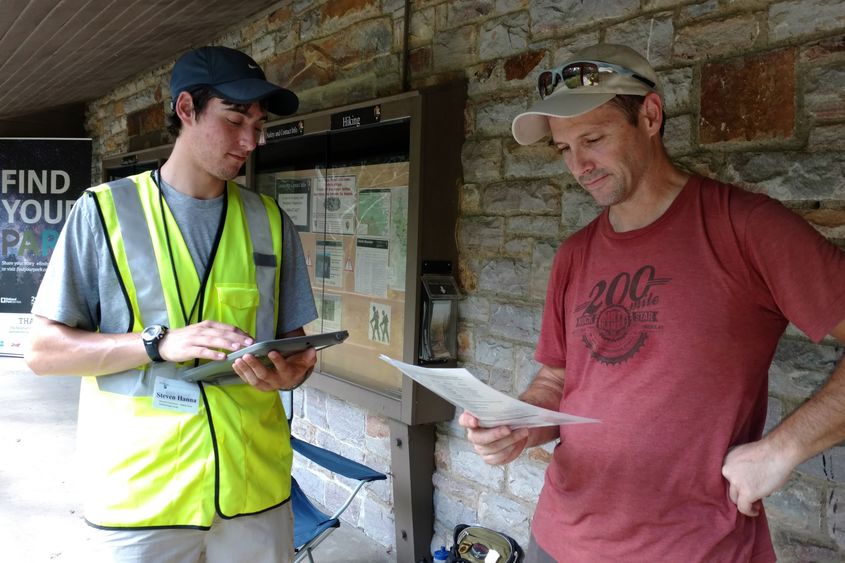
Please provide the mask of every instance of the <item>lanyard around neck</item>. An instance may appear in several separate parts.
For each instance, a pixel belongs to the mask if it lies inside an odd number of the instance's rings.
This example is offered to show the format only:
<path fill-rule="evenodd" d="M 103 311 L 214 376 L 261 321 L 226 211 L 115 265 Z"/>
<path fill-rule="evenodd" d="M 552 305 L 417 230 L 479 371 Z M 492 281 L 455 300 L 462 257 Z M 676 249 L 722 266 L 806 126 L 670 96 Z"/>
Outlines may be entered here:
<path fill-rule="evenodd" d="M 161 215 L 161 220 L 165 235 L 172 274 L 175 281 L 177 295 L 183 319 L 184 326 L 188 326 L 196 313 L 197 317 L 196 322 L 200 322 L 202 318 L 197 308 L 201 309 L 201 303 L 203 298 L 213 262 L 220 239 L 227 206 L 227 194 L 224 189 L 224 204 L 221 210 L 221 216 L 216 238 L 214 242 L 202 276 L 200 286 L 189 311 L 186 310 L 182 297 L 182 293 L 179 280 L 178 271 L 176 267 L 168 225 L 165 214 L 165 202 L 161 185 L 160 168 L 152 172 L 153 181 L 159 192 L 159 207 Z"/>

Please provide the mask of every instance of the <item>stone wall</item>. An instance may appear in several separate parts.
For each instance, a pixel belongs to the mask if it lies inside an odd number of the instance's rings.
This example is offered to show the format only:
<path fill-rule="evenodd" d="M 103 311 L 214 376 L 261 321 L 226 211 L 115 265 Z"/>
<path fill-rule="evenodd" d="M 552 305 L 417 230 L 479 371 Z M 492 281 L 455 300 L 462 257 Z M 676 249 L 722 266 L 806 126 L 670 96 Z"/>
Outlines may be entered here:
<path fill-rule="evenodd" d="M 687 169 L 767 193 L 787 203 L 838 245 L 845 244 L 845 6 L 840 0 L 710 0 L 699 2 L 672 0 L 410 0 L 348 0 L 322 1 L 290 0 L 235 27 L 217 42 L 246 50 L 267 69 L 270 78 L 289 85 L 301 96 L 303 112 L 351 103 L 465 76 L 469 82 L 459 230 L 460 284 L 468 297 L 460 304 L 460 363 L 496 388 L 516 395 L 526 387 L 538 366 L 532 360 L 551 259 L 561 240 L 593 219 L 598 210 L 545 143 L 522 148 L 510 136 L 510 119 L 531 104 L 538 71 L 559 64 L 578 48 L 599 41 L 623 43 L 648 54 L 666 87 L 667 145 L 673 157 Z M 535 448 L 507 467 L 487 467 L 472 451 L 455 422 L 438 426 L 435 476 L 436 544 L 449 543 L 450 529 L 460 522 L 480 522 L 527 542 L 529 523 L 551 447 Z M 784 489 L 766 501 L 778 553 L 783 561 L 845 559 L 845 469 L 845 448 L 838 447 L 802 465 Z M 126 151 L 130 146 L 129 125 L 135 139 L 153 130 L 167 108 L 169 64 L 164 64 L 89 105 L 88 129 L 95 140 L 95 158 Z M 339 399 L 308 390 L 297 404 L 297 433 L 387 470 L 390 452 L 385 421 Z M 804 401 L 824 380 L 843 350 L 832 343 L 813 345 L 792 326 L 778 349 L 771 373 L 769 427 Z M 385 545 L 394 545 L 390 482 L 372 488 L 352 510 L 352 521 Z M 331 503 L 342 485 L 303 472 Z M 335 425 L 338 416 L 352 426 Z"/>

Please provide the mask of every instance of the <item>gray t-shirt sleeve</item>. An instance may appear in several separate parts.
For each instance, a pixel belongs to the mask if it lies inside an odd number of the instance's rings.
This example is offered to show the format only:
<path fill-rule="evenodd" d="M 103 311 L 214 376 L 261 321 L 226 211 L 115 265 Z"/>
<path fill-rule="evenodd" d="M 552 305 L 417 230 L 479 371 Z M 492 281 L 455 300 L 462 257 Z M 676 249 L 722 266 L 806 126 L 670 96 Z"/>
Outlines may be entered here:
<path fill-rule="evenodd" d="M 103 282 L 100 270 L 106 267 L 111 274 L 113 298 L 117 300 L 117 305 L 125 301 L 116 281 L 102 228 L 94 201 L 88 194 L 84 194 L 75 203 L 58 239 L 34 302 L 32 313 L 74 327 L 92 331 L 97 329 L 100 306 L 100 292 Z M 120 332 L 128 330 L 128 311 L 123 315 L 118 315 L 109 322 L 108 332 Z"/>
<path fill-rule="evenodd" d="M 283 265 L 281 277 L 281 301 L 279 311 L 278 336 L 304 326 L 317 318 L 317 313 L 300 238 L 292 221 L 283 210 Z"/>

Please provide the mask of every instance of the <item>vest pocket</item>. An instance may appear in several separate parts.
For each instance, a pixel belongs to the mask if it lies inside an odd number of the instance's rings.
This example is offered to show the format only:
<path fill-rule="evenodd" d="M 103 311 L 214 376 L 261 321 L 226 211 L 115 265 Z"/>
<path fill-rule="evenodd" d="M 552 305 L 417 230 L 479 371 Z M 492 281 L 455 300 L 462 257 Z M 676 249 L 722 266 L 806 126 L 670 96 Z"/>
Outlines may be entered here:
<path fill-rule="evenodd" d="M 259 292 L 255 284 L 246 284 L 229 283 L 215 285 L 215 289 L 219 311 L 219 321 L 233 325 L 250 334 L 255 335 L 256 310 L 259 304 Z"/>

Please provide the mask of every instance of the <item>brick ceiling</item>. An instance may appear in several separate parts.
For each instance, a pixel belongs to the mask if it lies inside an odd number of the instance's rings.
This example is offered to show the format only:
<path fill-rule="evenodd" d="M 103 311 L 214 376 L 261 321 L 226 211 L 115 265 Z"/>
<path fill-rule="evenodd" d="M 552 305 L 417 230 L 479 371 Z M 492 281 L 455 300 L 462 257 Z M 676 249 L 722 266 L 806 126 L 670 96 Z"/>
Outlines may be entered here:
<path fill-rule="evenodd" d="M 141 72 L 172 61 L 183 51 L 209 42 L 244 20 L 278 3 L 270 0 L 186 0 L 178 1 L 142 0 L 0 0 L 0 119 L 36 113 L 97 98 Z"/>

